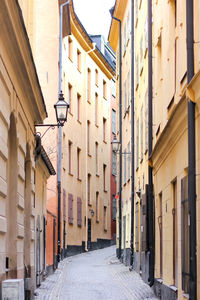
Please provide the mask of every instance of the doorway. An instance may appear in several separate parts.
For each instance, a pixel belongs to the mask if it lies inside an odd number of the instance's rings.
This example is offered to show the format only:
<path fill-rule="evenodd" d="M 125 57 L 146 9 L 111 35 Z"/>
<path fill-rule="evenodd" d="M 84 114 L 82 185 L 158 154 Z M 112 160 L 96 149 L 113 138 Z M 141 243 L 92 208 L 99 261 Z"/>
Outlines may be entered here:
<path fill-rule="evenodd" d="M 88 236 L 87 249 L 90 250 L 91 250 L 92 246 L 91 248 L 92 245 L 91 244 L 91 219 L 88 219 Z"/>

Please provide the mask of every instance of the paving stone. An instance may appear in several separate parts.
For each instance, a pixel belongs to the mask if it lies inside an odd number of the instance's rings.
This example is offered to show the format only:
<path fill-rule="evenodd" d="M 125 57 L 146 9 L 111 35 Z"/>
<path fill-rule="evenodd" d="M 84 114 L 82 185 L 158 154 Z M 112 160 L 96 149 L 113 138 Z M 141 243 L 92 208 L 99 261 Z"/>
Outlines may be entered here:
<path fill-rule="evenodd" d="M 46 279 L 36 291 L 39 294 L 33 299 L 38 300 L 106 300 L 155 300 L 157 299 L 154 294 L 152 289 L 142 281 L 141 277 L 134 271 L 130 272 L 128 267 L 124 266 L 115 256 L 115 245 L 107 248 L 99 250 L 88 252 L 64 259 L 59 265 L 55 273 L 46 278 Z"/>

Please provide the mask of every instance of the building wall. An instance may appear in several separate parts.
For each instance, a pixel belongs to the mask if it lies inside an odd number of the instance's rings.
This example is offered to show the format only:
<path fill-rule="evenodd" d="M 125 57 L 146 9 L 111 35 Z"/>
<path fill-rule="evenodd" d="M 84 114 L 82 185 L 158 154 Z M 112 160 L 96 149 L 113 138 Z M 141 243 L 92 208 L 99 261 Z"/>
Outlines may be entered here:
<path fill-rule="evenodd" d="M 32 281 L 31 290 L 34 286 L 35 272 L 35 200 L 36 196 L 35 185 L 35 163 L 34 150 L 35 146 L 34 123 L 39 123 L 45 118 L 46 112 L 31 52 L 27 34 L 24 28 L 24 21 L 20 13 L 20 8 L 17 2 L 9 2 L 1 1 L 0 8 L 0 21 L 3 25 L 1 29 L 0 70 L 0 135 L 1 142 L 0 153 L 0 186 L 1 216 L 0 224 L 1 266 L 0 279 L 1 281 L 8 278 L 22 278 L 31 277 Z"/>
<path fill-rule="evenodd" d="M 166 292 L 175 295 L 170 288 L 171 285 L 176 286 L 178 299 L 185 299 L 184 294 L 189 294 L 188 285 L 184 286 L 182 282 L 184 277 L 182 267 L 184 259 L 187 255 L 183 255 L 183 230 L 190 227 L 186 224 L 184 228 L 183 214 L 182 181 L 187 174 L 188 170 L 188 148 L 187 101 L 185 96 L 187 83 L 187 78 L 186 74 L 187 68 L 186 35 L 186 2 L 176 1 L 176 9 L 174 1 L 167 3 L 153 3 L 153 20 L 155 20 L 153 26 L 153 57 L 157 57 L 153 64 L 155 72 L 153 77 L 154 87 L 154 135 L 153 139 L 154 145 L 153 158 L 155 204 L 155 277 L 163 280 L 162 286 L 160 287 L 162 299 L 167 299 Z M 198 126 L 199 120 L 198 89 L 195 85 L 193 89 L 196 96 L 194 101 L 197 101 L 196 110 L 196 149 L 198 149 Z M 195 53 L 195 73 L 198 73 L 199 69 L 198 60 L 199 54 L 198 48 L 194 45 Z M 199 216 L 198 176 L 196 177 L 197 195 L 197 230 L 198 232 Z M 195 41 L 199 34 L 196 25 L 198 22 L 195 11 L 194 17 L 195 31 Z M 174 200 L 173 187 L 175 181 L 176 183 L 176 195 L 177 207 L 174 207 Z M 198 175 L 198 163 L 199 155 L 198 150 L 196 150 L 196 172 Z M 199 252 L 197 251 L 197 271 L 199 267 Z M 200 8 L 195 0 L 195 9 Z M 177 220 L 174 228 L 173 218 Z M 199 291 L 197 287 L 197 298 L 199 297 Z M 197 233 L 197 249 L 199 242 Z M 160 230 L 162 230 L 162 240 L 161 240 Z M 197 278 L 197 285 L 198 287 L 199 278 Z M 167 17 L 163 18 L 164 12 Z M 162 244 L 162 251 L 160 248 Z"/>
<path fill-rule="evenodd" d="M 69 86 L 71 86 L 71 90 L 70 111 L 68 115 L 68 120 L 63 131 L 63 167 L 62 171 L 63 185 L 66 195 L 66 208 L 63 212 L 66 223 L 66 244 L 67 252 L 85 249 L 89 248 L 91 243 L 93 248 L 98 247 L 99 240 L 111 240 L 111 234 L 110 179 L 110 162 L 111 102 L 110 95 L 112 74 L 107 73 L 106 68 L 101 61 L 99 62 L 91 43 L 87 44 L 88 43 L 84 35 L 80 35 L 77 25 L 77 21 L 72 21 L 72 35 L 63 41 L 63 89 L 67 99 Z M 88 69 L 90 70 L 91 78 L 91 83 L 90 96 L 88 99 L 87 88 L 87 83 Z M 81 198 L 81 224 L 78 225 L 78 217 L 77 198 Z M 88 219 L 91 219 L 91 242 L 87 246 L 88 236 Z M 88 174 L 90 174 L 90 203 L 88 203 Z M 80 52 L 81 60 L 79 68 L 77 65 L 77 51 Z M 103 82 L 106 82 L 107 95 L 103 97 Z M 105 186 L 104 190 L 103 169 L 103 165 L 106 165 Z M 96 163 L 95 143 L 98 143 L 98 158 Z M 79 177 L 78 175 L 77 148 L 80 152 L 79 163 Z M 69 212 L 70 206 L 69 201 L 69 197 L 73 197 L 72 211 Z M 98 95 L 98 103 L 97 114 L 95 114 L 95 100 Z M 71 57 L 69 57 L 69 40 L 73 48 Z M 98 82 L 95 81 L 95 72 L 98 71 Z M 105 120 L 105 139 L 103 136 L 104 118 Z M 88 149 L 88 121 L 89 123 L 89 152 Z M 96 206 L 96 196 L 98 192 L 98 210 Z M 70 168 L 69 165 L 69 156 L 71 156 Z M 78 109 L 78 95 L 80 103 Z M 91 212 L 94 212 L 93 217 Z"/>
<path fill-rule="evenodd" d="M 183 180 L 188 171 L 188 136 L 187 113 L 187 96 L 196 104 L 195 108 L 196 128 L 196 174 L 199 174 L 199 134 L 198 130 L 199 126 L 199 48 L 198 44 L 199 38 L 199 2 L 194 0 L 194 57 L 195 75 L 187 89 L 187 59 L 186 36 L 186 2 L 178 1 L 168 1 L 164 2 L 154 0 L 152 4 L 153 53 L 152 57 L 153 71 L 153 150 L 150 160 L 147 153 L 148 147 L 147 139 L 148 129 L 147 117 L 148 87 L 148 49 L 146 49 L 147 25 L 147 1 L 134 1 L 135 16 L 134 33 L 135 70 L 134 74 L 135 102 L 135 164 L 136 168 L 135 179 L 135 211 L 134 238 L 136 251 L 134 265 L 138 272 L 142 266 L 142 279 L 147 280 L 149 275 L 148 267 L 143 269 L 143 259 L 145 254 L 148 263 L 148 253 L 143 254 L 142 233 L 143 226 L 141 205 L 145 196 L 145 190 L 148 183 L 148 162 L 153 168 L 154 200 L 154 207 L 155 217 L 154 221 L 155 235 L 155 292 L 162 299 L 186 299 L 188 291 L 187 287 L 183 287 L 183 230 L 189 228 L 187 221 L 189 216 L 187 212 L 185 218 L 186 225 L 183 224 L 183 208 L 187 199 L 183 202 L 185 184 Z M 122 20 L 122 50 L 124 45 L 123 38 L 124 22 L 127 8 L 126 3 L 116 0 L 114 15 Z M 118 54 L 118 23 L 112 19 L 109 39 L 112 47 Z M 197 274 L 199 269 L 199 239 L 198 235 L 199 229 L 199 179 L 196 175 L 197 211 Z M 122 96 L 124 89 L 123 82 L 131 62 L 126 53 L 122 52 L 123 56 L 122 65 Z M 130 135 L 130 124 L 126 124 L 126 116 L 122 115 L 123 144 Z M 124 201 L 127 186 L 123 186 L 122 198 L 123 208 L 123 219 L 126 208 Z M 199 276 L 197 276 L 197 300 L 199 296 Z M 124 232 L 122 226 L 122 246 Z M 138 198 L 140 188 L 142 197 Z M 121 174 L 124 175 L 124 163 Z M 131 194 L 129 189 L 127 196 Z M 119 93 L 116 98 L 119 99 Z"/>

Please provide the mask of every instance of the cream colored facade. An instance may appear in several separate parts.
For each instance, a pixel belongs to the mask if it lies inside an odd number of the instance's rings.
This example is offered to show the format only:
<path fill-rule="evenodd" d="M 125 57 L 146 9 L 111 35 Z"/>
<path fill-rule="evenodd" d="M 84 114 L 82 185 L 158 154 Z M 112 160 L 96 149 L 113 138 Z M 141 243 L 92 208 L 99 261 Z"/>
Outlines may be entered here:
<path fill-rule="evenodd" d="M 0 267 L 1 271 L 0 276 L 1 281 L 8 278 L 31 278 L 31 291 L 36 285 L 36 219 L 45 216 L 45 200 L 46 181 L 50 174 L 44 161 L 39 163 L 41 159 L 35 157 L 35 131 L 34 124 L 42 122 L 47 115 L 43 97 L 39 83 L 26 30 L 25 31 L 24 21 L 27 26 L 27 30 L 29 34 L 29 24 L 33 21 L 30 16 L 27 24 L 21 14 L 21 8 L 25 12 L 25 7 L 28 1 L 20 1 L 20 7 L 17 2 L 9 1 L 1 1 L 0 8 L 1 37 L 0 56 L 0 138 L 1 142 L 0 151 L 0 201 L 1 205 L 0 230 L 0 250 L 1 254 Z M 42 186 L 42 193 L 38 192 Z M 40 176 L 40 181 L 38 185 L 37 181 Z M 30 292 L 25 284 L 25 289 Z"/>
<path fill-rule="evenodd" d="M 141 223 L 140 219 L 142 202 L 141 203 L 142 195 L 146 193 L 146 185 L 148 181 L 148 122 L 147 118 L 148 108 L 148 59 L 147 16 L 147 3 L 144 1 L 138 1 L 134 3 L 134 18 L 135 22 L 134 27 L 135 28 L 134 41 L 135 46 L 134 51 L 134 62 L 135 68 L 134 76 L 135 80 L 134 84 L 135 102 L 134 110 L 135 126 L 135 188 L 134 192 L 135 202 L 135 227 L 134 231 L 135 267 L 139 272 L 140 268 L 141 258 L 140 252 L 141 250 Z M 131 223 L 131 154 L 126 154 L 131 152 L 131 89 L 132 85 L 131 76 L 131 14 L 131 1 L 116 1 L 114 15 L 121 20 L 122 28 L 122 101 L 122 164 L 122 249 L 124 249 L 123 259 L 128 265 L 130 262 Z M 111 26 L 109 40 L 116 53 L 119 53 L 118 44 L 118 23 L 113 20 Z M 119 86 L 119 67 L 117 71 Z M 136 192 L 140 191 L 140 196 L 138 197 Z M 117 59 L 119 60 L 119 55 Z"/>
<path fill-rule="evenodd" d="M 63 39 L 63 89 L 66 100 L 70 103 L 70 109 L 68 115 L 68 120 L 63 130 L 63 159 L 62 178 L 63 182 L 62 187 L 64 205 L 63 220 L 65 224 L 66 236 L 64 248 L 67 255 L 72 252 L 88 250 L 99 247 L 105 243 L 109 244 L 111 238 L 110 193 L 110 160 L 111 102 L 110 96 L 111 86 L 111 80 L 114 76 L 114 72 L 110 65 L 106 62 L 105 58 L 95 46 L 91 39 L 76 16 L 72 5 L 70 5 L 72 35 Z"/>
<path fill-rule="evenodd" d="M 152 0 L 152 29 L 153 35 L 152 48 L 153 108 L 153 152 L 148 158 L 148 96 L 148 32 L 147 1 L 134 1 L 134 48 L 135 64 L 134 68 L 135 116 L 135 194 L 134 199 L 135 203 L 134 226 L 134 268 L 141 273 L 144 280 L 148 281 L 149 272 L 148 267 L 143 269 L 145 259 L 148 264 L 148 251 L 144 251 L 143 244 L 143 201 L 147 201 L 145 195 L 148 182 L 148 164 L 153 168 L 154 208 L 154 234 L 155 244 L 154 287 L 156 294 L 160 295 L 161 299 L 188 299 L 189 295 L 189 233 L 190 229 L 188 203 L 188 155 L 188 101 L 193 101 L 195 105 L 196 151 L 196 193 L 197 267 L 197 300 L 200 296 L 199 283 L 199 214 L 200 210 L 199 203 L 199 91 L 199 41 L 200 37 L 199 24 L 199 12 L 200 6 L 198 1 L 194 1 L 194 76 L 189 85 L 187 83 L 186 6 L 186 1 L 166 1 Z M 116 1 L 113 15 L 122 21 L 122 50 L 124 45 L 123 38 L 125 18 L 130 8 L 126 1 Z M 118 23 L 112 20 L 109 39 L 114 50 L 118 52 Z M 122 51 L 122 101 L 124 106 L 124 76 L 129 72 L 130 56 L 125 59 L 127 54 Z M 125 123 L 127 116 L 122 115 L 122 150 L 126 149 L 126 142 L 130 137 L 130 124 Z M 122 218 L 124 217 L 124 198 L 127 186 L 123 184 L 122 191 Z M 124 248 L 123 239 L 124 232 L 122 219 L 122 248 Z M 123 177 L 125 168 L 123 164 L 122 173 Z M 130 190 L 126 192 L 130 195 Z"/>
<path fill-rule="evenodd" d="M 156 58 L 153 64 L 154 110 L 154 131 L 153 138 L 154 148 L 151 160 L 153 164 L 154 185 L 155 199 L 155 277 L 162 279 L 163 285 L 169 289 L 174 285 L 177 289 L 177 299 L 187 299 L 187 294 L 189 294 L 189 275 L 183 275 L 189 272 L 189 242 L 188 238 L 189 226 L 189 213 L 187 209 L 188 198 L 187 194 L 188 166 L 188 123 L 187 96 L 196 103 L 195 113 L 196 139 L 196 173 L 199 174 L 199 64 L 199 47 L 194 43 L 195 56 L 194 54 L 195 75 L 188 89 L 187 86 L 187 59 L 186 36 L 186 1 L 171 1 L 163 3 L 159 1 L 153 1 L 153 57 Z M 197 216 L 196 222 L 197 230 L 197 299 L 200 299 L 199 280 L 199 259 L 200 255 L 199 250 L 199 179 L 196 174 L 196 204 Z M 200 9 L 198 1 L 194 1 L 194 42 L 198 41 L 200 33 L 199 28 L 199 15 Z"/>

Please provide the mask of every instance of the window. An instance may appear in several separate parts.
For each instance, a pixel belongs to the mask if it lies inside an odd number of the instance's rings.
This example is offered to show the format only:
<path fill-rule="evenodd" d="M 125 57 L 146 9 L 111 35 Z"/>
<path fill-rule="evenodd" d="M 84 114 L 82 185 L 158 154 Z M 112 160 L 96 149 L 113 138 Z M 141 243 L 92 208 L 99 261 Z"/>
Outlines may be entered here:
<path fill-rule="evenodd" d="M 97 69 L 95 69 L 95 83 L 97 87 L 99 84 L 99 74 Z"/>
<path fill-rule="evenodd" d="M 91 71 L 88 67 L 87 76 L 87 101 L 90 102 L 91 98 Z"/>
<path fill-rule="evenodd" d="M 139 119 L 137 119 L 137 123 L 136 128 L 137 132 L 136 130 L 136 144 L 137 142 L 136 149 L 136 171 L 138 169 L 139 165 Z"/>
<path fill-rule="evenodd" d="M 116 171 L 116 167 L 117 157 L 115 152 L 112 152 L 112 175 L 116 176 L 117 172 Z"/>
<path fill-rule="evenodd" d="M 126 44 L 127 40 L 126 31 L 126 23 L 124 26 L 124 34 L 123 38 L 124 42 L 124 53 L 126 50 Z"/>
<path fill-rule="evenodd" d="M 71 167 L 72 159 L 72 143 L 70 140 L 68 143 L 68 150 L 69 148 L 68 156 L 69 154 L 68 160 L 69 166 L 68 164 L 69 168 L 68 170 L 69 174 L 72 174 L 72 165 Z"/>
<path fill-rule="evenodd" d="M 128 160 L 127 164 L 128 162 L 127 170 L 128 168 L 127 173 L 127 178 L 129 181 L 130 177 L 131 163 L 131 155 L 130 154 L 127 154 L 127 162 Z M 131 149 L 130 151 L 130 142 L 128 143 L 127 152 L 130 153 Z"/>
<path fill-rule="evenodd" d="M 103 95 L 104 99 L 107 99 L 107 84 L 105 80 L 103 80 Z"/>
<path fill-rule="evenodd" d="M 71 61 L 73 60 L 73 42 L 71 38 L 69 36 L 68 41 L 68 56 Z"/>
<path fill-rule="evenodd" d="M 140 77 L 143 71 L 143 61 L 144 57 L 143 52 L 143 36 L 142 34 L 140 41 Z"/>
<path fill-rule="evenodd" d="M 64 188 L 63 191 L 63 221 L 66 221 L 66 192 Z"/>
<path fill-rule="evenodd" d="M 95 125 L 98 126 L 98 95 L 99 94 L 95 93 Z"/>
<path fill-rule="evenodd" d="M 80 110 L 81 104 L 81 97 L 78 93 L 77 96 L 77 119 L 80 123 L 80 114 L 81 108 Z"/>
<path fill-rule="evenodd" d="M 87 178 L 88 176 L 87 181 L 88 195 L 88 205 L 91 205 L 91 174 L 88 174 Z"/>
<path fill-rule="evenodd" d="M 80 179 L 80 151 L 81 151 L 78 147 L 77 149 L 77 179 Z"/>
<path fill-rule="evenodd" d="M 68 87 L 68 96 L 69 110 L 70 114 L 72 111 L 72 86 L 69 82 Z"/>
<path fill-rule="evenodd" d="M 111 83 L 112 85 L 112 96 L 116 98 L 116 83 L 114 79 L 113 78 Z"/>
<path fill-rule="evenodd" d="M 106 169 L 107 167 L 104 163 L 103 166 L 103 189 L 105 193 L 106 191 Z"/>
<path fill-rule="evenodd" d="M 146 17 L 145 24 L 145 52 L 144 56 L 145 58 L 147 53 L 148 47 L 148 17 Z"/>
<path fill-rule="evenodd" d="M 112 133 L 116 134 L 116 111 L 112 109 Z"/>
<path fill-rule="evenodd" d="M 137 90 L 139 83 L 139 65 L 138 54 L 136 57 L 136 90 Z"/>
<path fill-rule="evenodd" d="M 126 84 L 126 80 L 124 83 L 124 113 L 126 113 L 127 105 L 127 95 Z"/>
<path fill-rule="evenodd" d="M 130 16 L 128 12 L 127 21 L 127 42 L 129 40 L 130 32 Z"/>
<path fill-rule="evenodd" d="M 73 195 L 69 193 L 68 196 L 68 222 L 69 224 L 73 224 Z"/>
<path fill-rule="evenodd" d="M 77 226 L 81 227 L 82 225 L 82 201 L 80 197 L 77 197 Z"/>
<path fill-rule="evenodd" d="M 127 163 L 126 165 L 127 159 L 127 155 L 125 154 L 124 157 L 124 184 L 126 184 L 127 180 Z M 124 153 L 125 153 L 126 153 L 126 149 L 125 148 Z"/>
<path fill-rule="evenodd" d="M 112 220 L 116 221 L 116 211 L 117 213 L 116 200 L 115 196 L 113 193 L 112 198 Z"/>
<path fill-rule="evenodd" d="M 129 107 L 130 103 L 130 72 L 129 70 L 127 77 L 127 107 Z"/>
<path fill-rule="evenodd" d="M 87 121 L 87 152 L 89 156 L 90 154 L 90 123 L 91 122 Z"/>
<path fill-rule="evenodd" d="M 104 231 L 107 231 L 107 208 L 108 207 L 104 206 Z"/>
<path fill-rule="evenodd" d="M 140 153 L 141 157 L 140 158 L 142 162 L 143 158 L 143 105 L 141 109 L 140 124 L 140 151 L 141 149 Z"/>
<path fill-rule="evenodd" d="M 103 118 L 103 141 L 106 142 L 106 120 L 107 119 Z"/>
<path fill-rule="evenodd" d="M 96 174 L 97 176 L 99 171 L 98 168 L 98 142 L 95 142 L 95 156 L 96 170 Z"/>
<path fill-rule="evenodd" d="M 148 148 L 148 91 L 146 91 L 145 98 L 145 153 L 147 152 Z"/>
<path fill-rule="evenodd" d="M 190 245 L 189 232 L 189 212 L 188 191 L 188 175 L 181 180 L 181 226 L 182 230 L 181 235 L 181 239 L 182 259 L 182 288 L 185 293 L 189 293 L 189 281 L 190 277 L 189 276 L 190 270 L 189 249 Z"/>
<path fill-rule="evenodd" d="M 82 72 L 81 71 L 81 53 L 77 48 L 77 67 L 78 71 Z"/>
<path fill-rule="evenodd" d="M 96 222 L 99 222 L 99 192 L 96 192 Z"/>

